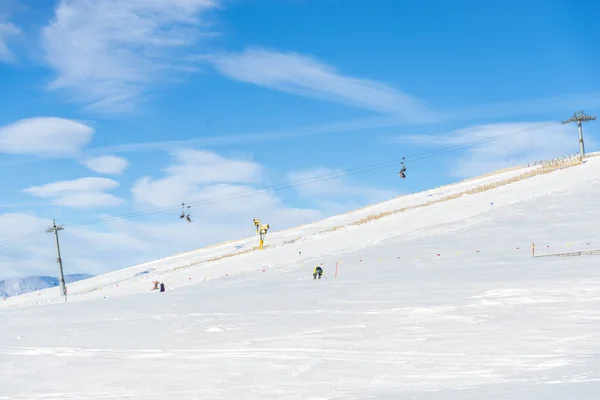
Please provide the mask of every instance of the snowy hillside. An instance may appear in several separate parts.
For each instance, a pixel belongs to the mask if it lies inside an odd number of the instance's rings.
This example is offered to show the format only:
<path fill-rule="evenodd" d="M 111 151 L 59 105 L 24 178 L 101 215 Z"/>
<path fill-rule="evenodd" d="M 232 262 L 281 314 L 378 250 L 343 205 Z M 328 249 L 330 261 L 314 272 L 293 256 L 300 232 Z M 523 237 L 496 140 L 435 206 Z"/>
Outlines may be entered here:
<path fill-rule="evenodd" d="M 9 298 L 0 307 L 0 399 L 144 399 L 155 398 L 190 399 L 451 399 L 595 399 L 600 391 L 600 260 L 595 256 L 532 258 L 532 241 L 538 255 L 600 249 L 598 201 L 600 194 L 600 158 L 590 158 L 583 164 L 538 175 L 540 166 L 512 171 L 395 199 L 384 203 L 308 225 L 267 235 L 265 250 L 253 250 L 257 239 L 244 239 L 106 274 L 69 285 L 69 302 L 64 305 L 56 288 Z M 312 269 L 322 262 L 325 278 L 312 280 Z M 166 283 L 165 294 L 150 290 L 154 279 Z"/>
<path fill-rule="evenodd" d="M 17 278 L 8 278 L 0 281 L 0 298 L 6 298 L 19 295 L 30 292 L 59 286 L 59 281 L 57 277 L 47 276 L 29 276 L 31 277 Z M 73 274 L 69 275 L 65 275 L 65 281 L 67 284 L 81 280 L 93 277 L 93 275 L 85 274 Z"/>

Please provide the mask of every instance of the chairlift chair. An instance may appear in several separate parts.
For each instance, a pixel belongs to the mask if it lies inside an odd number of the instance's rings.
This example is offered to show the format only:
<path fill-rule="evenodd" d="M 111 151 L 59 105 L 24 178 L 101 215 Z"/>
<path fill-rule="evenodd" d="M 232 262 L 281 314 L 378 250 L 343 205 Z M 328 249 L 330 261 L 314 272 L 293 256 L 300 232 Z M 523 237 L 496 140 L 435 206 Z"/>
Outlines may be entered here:
<path fill-rule="evenodd" d="M 405 157 L 402 158 L 403 161 L 401 163 L 401 169 L 398 174 L 401 178 L 406 178 L 406 177 L 405 173 L 407 169 L 404 161 L 405 159 Z"/>

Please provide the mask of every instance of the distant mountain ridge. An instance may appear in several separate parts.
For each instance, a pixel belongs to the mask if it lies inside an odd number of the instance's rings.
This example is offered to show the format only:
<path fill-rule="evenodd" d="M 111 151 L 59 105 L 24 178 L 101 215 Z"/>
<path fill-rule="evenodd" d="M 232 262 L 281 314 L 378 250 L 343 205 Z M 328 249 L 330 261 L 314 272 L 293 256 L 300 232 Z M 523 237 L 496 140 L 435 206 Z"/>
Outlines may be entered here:
<path fill-rule="evenodd" d="M 59 286 L 59 281 L 57 277 L 47 276 L 28 276 L 30 277 L 18 278 L 11 278 L 0 280 L 0 298 L 7 298 L 38 290 Z M 73 274 L 69 275 L 65 275 L 65 281 L 67 284 L 73 282 L 93 277 L 93 275 L 87 274 Z"/>

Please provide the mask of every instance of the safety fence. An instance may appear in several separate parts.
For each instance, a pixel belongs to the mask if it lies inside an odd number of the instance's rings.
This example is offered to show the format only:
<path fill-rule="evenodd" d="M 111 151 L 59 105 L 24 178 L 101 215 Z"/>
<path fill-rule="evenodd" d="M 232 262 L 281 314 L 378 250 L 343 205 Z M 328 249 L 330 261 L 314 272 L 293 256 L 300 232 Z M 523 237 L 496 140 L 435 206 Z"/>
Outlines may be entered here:
<path fill-rule="evenodd" d="M 513 167 L 510 167 L 498 170 L 459 181 L 440 186 L 427 191 L 434 191 L 454 186 L 456 186 L 473 181 L 478 180 L 505 173 L 514 171 L 520 169 L 527 168 L 527 166 L 517 166 Z M 336 219 L 338 217 L 347 215 L 359 212 L 370 208 L 374 208 L 385 203 L 403 198 L 413 194 L 408 194 L 406 195 L 402 195 L 376 203 L 371 204 L 361 207 L 336 215 Z M 285 229 L 278 232 L 282 232 L 292 230 L 299 228 L 305 227 L 313 223 L 306 223 L 290 228 Z"/>
<path fill-rule="evenodd" d="M 562 253 L 558 253 L 539 255 L 534 255 L 534 258 L 551 257 L 570 257 L 574 256 L 591 255 L 600 255 L 600 249 L 594 249 L 596 250 L 582 251 L 574 252 Z"/>
<path fill-rule="evenodd" d="M 559 170 L 579 165 L 583 162 L 580 157 L 576 155 L 569 156 L 541 162 L 535 162 L 536 166 L 519 175 L 510 178 L 481 185 L 475 187 L 461 192 L 456 193 L 434 200 L 430 200 L 424 203 L 403 207 L 395 210 L 385 211 L 365 217 L 355 221 L 316 232 L 316 234 L 330 233 L 339 230 L 352 226 L 360 225 L 396 214 L 405 212 L 414 209 L 430 206 L 434 204 L 450 201 L 468 195 L 480 193 L 536 176 L 553 172 Z M 238 255 L 246 254 L 253 251 L 258 250 L 258 248 L 252 248 L 243 251 L 225 254 L 213 258 L 192 263 L 174 269 L 182 269 Z M 475 179 L 481 179 L 491 176 L 522 169 L 528 168 L 528 166 L 519 166 L 502 169 L 483 175 L 465 180 L 457 183 L 441 186 L 437 189 L 455 185 Z M 374 207 L 374 204 L 339 215 L 348 215 L 367 208 Z M 309 225 L 310 224 L 304 224 L 297 227 L 286 229 L 281 231 L 287 231 Z M 225 244 L 225 243 L 219 243 L 205 248 L 211 248 Z M 288 242 L 293 243 L 301 238 L 295 238 Z M 387 200 L 378 204 L 389 202 L 391 200 Z M 265 248 L 271 247 L 267 244 Z M 227 243 L 232 243 L 236 241 L 226 242 Z"/>
<path fill-rule="evenodd" d="M 550 160 L 544 160 L 531 162 L 526 165 L 521 165 L 499 169 L 494 171 L 469 178 L 464 179 L 460 181 L 447 184 L 428 190 L 429 191 L 435 191 L 461 185 L 462 184 L 495 176 L 524 169 L 533 168 L 546 168 L 560 164 L 568 164 L 568 166 L 580 165 L 577 160 L 581 161 L 580 156 L 576 154 Z M 370 208 L 374 208 L 385 203 L 412 195 L 410 194 L 406 195 L 403 195 L 377 203 L 371 204 L 342 213 L 335 216 L 336 218 L 363 211 Z M 314 223 L 307 223 L 282 230 L 278 232 L 284 232 L 309 226 Z M 587 157 L 600 156 L 600 152 L 596 153 L 591 153 L 585 156 Z M 412 208 L 425 206 L 423 205 L 411 206 Z M 339 225 L 336 229 L 340 229 Z"/>
<path fill-rule="evenodd" d="M 504 168 L 456 182 L 440 186 L 430 190 L 438 190 L 502 174 L 532 167 L 541 167 L 544 171 L 539 173 L 545 173 L 575 165 L 579 165 L 581 160 L 578 155 L 572 155 L 568 156 L 547 161 L 536 161 L 528 164 Z M 487 189 L 480 189 L 480 187 L 446 197 L 435 201 L 408 207 L 390 212 L 386 212 L 373 215 L 343 226 L 337 226 L 317 233 L 323 233 L 341 229 L 346 226 L 352 225 L 356 225 L 396 213 L 405 211 L 412 208 L 418 208 L 436 203 L 442 201 L 452 200 L 467 194 L 479 193 L 483 191 L 498 187 L 516 181 L 505 180 L 503 185 L 494 184 L 490 187 L 483 185 Z M 380 202 L 368 205 L 336 215 L 336 218 L 355 213 L 378 206 L 385 203 L 399 199 L 409 195 L 403 195 Z M 201 248 L 186 252 L 179 253 L 169 258 L 192 253 L 238 242 L 245 239 L 237 239 L 218 243 Z M 311 222 L 280 230 L 279 233 L 306 227 L 315 223 Z M 600 152 L 596 153 L 590 153 L 586 157 L 600 156 Z M 254 249 L 242 252 L 232 254 L 243 254 Z M 554 168 L 558 165 L 564 165 L 560 168 Z M 526 178 L 522 177 L 519 180 Z M 296 238 L 294 241 L 300 239 Z"/>
<path fill-rule="evenodd" d="M 380 212 L 343 225 L 340 225 L 317 232 L 316 234 L 328 233 L 343 229 L 352 226 L 360 225 L 396 214 L 405 212 L 414 209 L 430 206 L 434 204 L 450 201 L 468 195 L 480 193 L 536 176 L 553 172 L 559 170 L 579 165 L 583 162 L 580 157 L 574 155 L 541 162 L 536 168 L 528 169 L 525 173 L 506 179 L 477 186 L 473 188 L 424 203 L 400 208 L 395 210 Z M 175 268 L 174 270 L 188 268 L 210 262 L 248 253 L 256 250 L 259 248 L 253 248 L 239 252 L 231 253 L 215 257 L 208 260 L 204 260 L 188 264 L 188 265 Z M 514 167 L 496 171 L 490 174 L 499 174 L 527 167 Z M 293 243 L 301 238 L 295 238 L 283 244 Z M 347 213 L 348 214 L 358 211 L 357 210 Z"/>
<path fill-rule="evenodd" d="M 470 195 L 480 193 L 536 176 L 553 172 L 559 170 L 582 164 L 581 158 L 574 156 L 570 156 L 544 162 L 538 168 L 530 169 L 526 172 L 510 178 L 481 185 L 475 187 L 467 190 L 449 195 L 442 198 L 411 206 L 404 207 L 394 210 L 382 212 L 362 218 L 349 224 L 341 225 L 330 228 L 318 233 L 329 232 L 345 228 L 352 225 L 361 225 L 376 220 L 396 214 L 405 212 L 409 210 L 430 206 L 434 204 L 445 202 L 457 199 L 466 195 Z"/>
<path fill-rule="evenodd" d="M 536 247 L 535 242 L 532 245 L 532 258 L 555 257 L 569 257 L 587 255 L 600 255 L 600 249 L 586 250 L 582 250 L 571 252 L 565 252 L 542 254 L 536 254 Z M 586 247 L 590 245 L 590 243 L 586 243 Z M 546 248 L 550 248 L 550 246 L 546 244 Z M 567 246 L 571 246 L 568 243 Z"/>

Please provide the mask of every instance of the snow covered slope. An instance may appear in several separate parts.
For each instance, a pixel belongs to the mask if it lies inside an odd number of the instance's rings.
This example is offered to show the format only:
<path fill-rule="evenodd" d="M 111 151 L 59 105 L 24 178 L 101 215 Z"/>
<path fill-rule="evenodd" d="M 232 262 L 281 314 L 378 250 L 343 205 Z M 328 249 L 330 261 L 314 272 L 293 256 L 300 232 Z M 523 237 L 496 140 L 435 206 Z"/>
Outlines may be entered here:
<path fill-rule="evenodd" d="M 59 282 L 58 278 L 49 276 L 28 276 L 30 277 L 16 278 L 9 278 L 0 280 L 0 298 L 5 298 L 19 295 L 30 292 L 59 286 Z M 69 275 L 65 275 L 65 280 L 66 284 L 93 277 L 93 275 L 85 274 L 73 274 Z"/>
<path fill-rule="evenodd" d="M 385 237 L 413 232 L 440 223 L 436 218 L 422 218 L 416 207 L 489 184 L 514 178 L 542 168 L 537 166 L 525 168 L 452 185 L 398 198 L 362 209 L 284 231 L 269 233 L 266 240 L 266 249 L 259 254 L 255 251 L 258 244 L 258 238 L 248 238 L 217 245 L 116 271 L 67 286 L 70 301 L 105 297 L 109 291 L 109 296 L 124 295 L 146 292 L 155 280 L 163 282 L 170 288 L 183 286 L 211 279 L 280 265 L 301 258 L 306 261 L 319 258 L 323 254 L 356 248 L 357 227 L 351 224 L 373 215 L 409 208 L 408 219 L 400 218 L 403 222 L 401 227 L 396 226 L 398 216 L 388 219 L 384 225 L 369 225 L 366 229 L 384 230 L 383 235 L 366 235 L 361 245 L 366 246 Z M 63 301 L 58 290 L 45 290 L 4 301 L 3 306 L 19 306 Z M 462 218 L 462 214 L 448 214 L 443 217 L 449 221 Z M 475 213 L 489 209 L 490 203 L 480 203 L 481 208 L 471 210 Z M 440 207 L 425 210 L 427 216 Z M 271 225 L 276 225 L 276 221 L 270 221 Z M 323 246 L 324 238 L 328 244 Z"/>
<path fill-rule="evenodd" d="M 268 249 L 206 261 L 219 256 L 242 252 L 256 242 L 244 240 L 166 259 L 70 284 L 68 304 L 61 304 L 56 288 L 7 299 L 0 310 L 0 399 L 262 399 L 552 399 L 596 399 L 600 389 L 600 260 L 595 256 L 531 258 L 531 242 L 536 241 L 536 254 L 600 249 L 598 202 L 600 195 L 600 159 L 589 159 L 585 164 L 526 179 L 483 192 L 401 212 L 360 225 L 350 223 L 374 212 L 369 209 L 267 236 Z M 452 186 L 394 200 L 374 207 L 389 211 L 481 185 L 477 180 L 464 183 L 462 190 Z M 311 276 L 315 263 L 322 263 L 327 277 L 315 282 Z M 167 293 L 150 291 L 154 278 L 166 283 Z M 345 228 L 322 232 L 346 222 Z M 498 175 L 487 179 L 507 179 Z"/>

